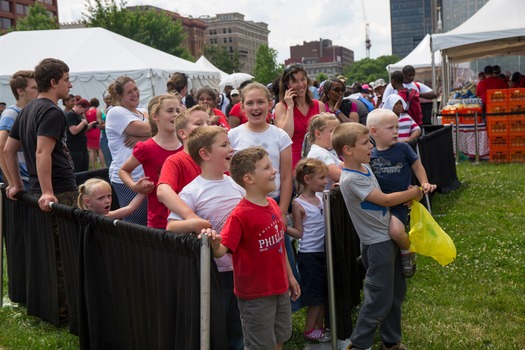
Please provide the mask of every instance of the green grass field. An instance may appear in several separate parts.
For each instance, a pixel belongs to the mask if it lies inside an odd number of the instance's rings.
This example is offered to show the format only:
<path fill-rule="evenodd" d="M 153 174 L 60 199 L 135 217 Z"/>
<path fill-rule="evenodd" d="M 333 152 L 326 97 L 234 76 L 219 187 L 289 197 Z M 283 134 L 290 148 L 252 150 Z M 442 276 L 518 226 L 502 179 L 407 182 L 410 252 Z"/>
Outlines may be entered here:
<path fill-rule="evenodd" d="M 464 162 L 457 166 L 458 175 L 463 184 L 460 189 L 445 195 L 436 194 L 433 199 L 433 214 L 437 221 L 454 240 L 458 253 L 457 260 L 445 268 L 430 258 L 418 256 L 416 275 L 408 281 L 408 289 L 403 318 L 404 342 L 410 350 L 484 350 L 525 350 L 525 204 L 522 197 L 525 193 L 525 165 L 519 164 L 492 165 L 487 163 L 475 164 Z M 0 349 L 79 349 L 78 339 L 63 328 L 59 329 L 26 315 L 24 307 L 6 306 L 0 310 Z M 304 311 L 294 314 L 294 337 L 285 345 L 285 349 L 303 349 L 306 344 L 301 336 L 305 316 Z"/>

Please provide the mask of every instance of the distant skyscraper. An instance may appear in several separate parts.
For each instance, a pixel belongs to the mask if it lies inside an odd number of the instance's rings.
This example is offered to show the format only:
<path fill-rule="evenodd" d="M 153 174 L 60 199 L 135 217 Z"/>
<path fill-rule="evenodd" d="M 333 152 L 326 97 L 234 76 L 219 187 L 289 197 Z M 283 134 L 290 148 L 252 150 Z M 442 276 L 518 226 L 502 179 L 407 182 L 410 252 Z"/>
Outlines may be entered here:
<path fill-rule="evenodd" d="M 391 30 L 392 54 L 396 55 L 402 58 L 409 54 L 421 41 L 426 35 L 433 33 L 433 18 L 436 15 L 432 12 L 436 10 L 432 4 L 436 1 L 434 0 L 390 0 Z"/>
<path fill-rule="evenodd" d="M 460 1 L 454 0 L 441 0 L 442 4 L 442 14 L 443 28 L 444 32 L 450 31 L 458 26 L 464 22 L 478 11 L 482 7 L 490 0 L 464 0 Z"/>

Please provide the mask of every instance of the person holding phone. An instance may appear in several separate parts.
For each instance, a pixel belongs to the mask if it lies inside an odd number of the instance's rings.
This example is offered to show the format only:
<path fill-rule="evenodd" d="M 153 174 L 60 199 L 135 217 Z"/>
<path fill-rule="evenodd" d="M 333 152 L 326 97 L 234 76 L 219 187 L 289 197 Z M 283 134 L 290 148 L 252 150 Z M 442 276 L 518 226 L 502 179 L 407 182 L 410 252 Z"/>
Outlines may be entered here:
<path fill-rule="evenodd" d="M 317 100 L 313 99 L 311 92 L 309 89 L 310 81 L 304 68 L 301 64 L 296 63 L 287 66 L 284 71 L 279 82 L 280 93 L 279 94 L 279 101 L 275 108 L 275 122 L 277 127 L 281 128 L 289 135 L 293 142 L 292 147 L 292 167 L 293 169 L 301 157 L 302 144 L 307 131 L 310 118 L 315 115 L 325 111 L 325 105 Z"/>
<path fill-rule="evenodd" d="M 334 114 L 338 118 L 340 122 L 359 122 L 358 108 L 356 103 L 349 100 L 343 99 L 345 88 L 345 84 L 339 78 L 330 78 L 323 83 L 321 101 L 324 102 L 325 108 L 326 111 Z"/>

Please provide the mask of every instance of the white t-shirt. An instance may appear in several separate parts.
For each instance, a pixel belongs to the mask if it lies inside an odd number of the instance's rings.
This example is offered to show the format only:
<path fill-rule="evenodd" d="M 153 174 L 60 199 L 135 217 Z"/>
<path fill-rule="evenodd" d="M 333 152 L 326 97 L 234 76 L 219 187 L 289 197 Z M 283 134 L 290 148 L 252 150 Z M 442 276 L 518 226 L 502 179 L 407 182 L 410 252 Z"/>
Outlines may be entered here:
<path fill-rule="evenodd" d="M 341 168 L 342 162 L 339 158 L 336 153 L 333 149 L 328 150 L 315 144 L 312 144 L 309 152 L 306 158 L 314 158 L 320 160 L 328 166 L 334 164 Z M 327 177 L 327 183 L 324 190 L 330 190 L 334 182 L 334 181 Z"/>
<path fill-rule="evenodd" d="M 405 83 L 403 84 L 405 88 L 411 89 L 418 90 L 420 94 L 429 92 L 433 91 L 431 88 L 424 84 L 419 82 L 417 84 L 414 82 L 412 82 L 408 84 Z M 382 100 L 385 102 L 387 97 L 393 94 L 397 94 L 397 90 L 393 88 L 391 84 L 388 84 L 384 91 Z"/>
<path fill-rule="evenodd" d="M 231 146 L 234 148 L 235 152 L 254 146 L 261 146 L 267 151 L 272 162 L 272 166 L 277 170 L 276 179 L 276 190 L 267 195 L 270 197 L 275 198 L 280 195 L 280 152 L 291 146 L 292 142 L 287 133 L 283 130 L 273 125 L 269 125 L 269 128 L 265 131 L 260 133 L 249 131 L 245 123 L 239 126 L 230 130 L 228 134 Z"/>
<path fill-rule="evenodd" d="M 108 140 L 108 144 L 112 158 L 112 162 L 109 169 L 109 178 L 111 182 L 118 183 L 123 183 L 118 174 L 119 171 L 123 164 L 132 154 L 132 148 L 128 148 L 124 144 L 127 135 L 123 132 L 132 121 L 144 121 L 148 118 L 144 117 L 148 111 L 138 107 L 139 112 L 146 113 L 143 115 L 136 115 L 126 108 L 119 106 L 114 106 L 107 112 L 106 121 L 106 133 Z M 134 181 L 136 181 L 142 176 L 144 176 L 142 165 L 140 165 L 130 174 Z"/>
<path fill-rule="evenodd" d="M 320 201 L 320 206 L 318 207 L 311 203 L 305 200 L 300 196 L 293 200 L 297 202 L 302 206 L 305 212 L 305 216 L 303 219 L 303 236 L 299 241 L 299 251 L 303 253 L 325 252 L 325 246 L 324 242 L 325 232 L 324 216 L 322 211 L 323 205 L 322 199 L 320 195 L 317 195 Z"/>
<path fill-rule="evenodd" d="M 210 221 L 213 229 L 220 233 L 227 219 L 233 210 L 245 195 L 245 190 L 228 176 L 224 175 L 222 180 L 207 180 L 200 175 L 182 189 L 178 196 L 192 209 L 194 213 L 203 219 Z M 233 269 L 231 254 L 225 254 L 221 259 L 215 259 L 219 272 L 230 271 Z M 167 220 L 182 220 L 183 218 L 172 212 L 171 212 Z"/>

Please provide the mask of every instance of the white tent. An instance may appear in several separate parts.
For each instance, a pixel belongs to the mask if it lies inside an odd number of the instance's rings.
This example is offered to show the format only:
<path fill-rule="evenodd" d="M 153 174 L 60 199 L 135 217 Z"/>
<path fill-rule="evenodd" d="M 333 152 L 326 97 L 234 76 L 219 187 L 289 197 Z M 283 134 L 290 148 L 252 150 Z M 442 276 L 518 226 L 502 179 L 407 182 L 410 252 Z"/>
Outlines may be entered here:
<path fill-rule="evenodd" d="M 211 70 L 209 71 L 217 72 L 220 74 L 220 78 L 222 79 L 228 76 L 228 74 L 219 69 L 204 56 L 202 54 L 201 56 L 195 63 L 195 64 L 204 69 Z"/>
<path fill-rule="evenodd" d="M 50 57 L 62 60 L 69 66 L 72 85 L 71 93 L 88 99 L 95 97 L 102 101 L 102 95 L 108 85 L 121 75 L 131 76 L 136 82 L 141 92 L 141 104 L 146 105 L 153 96 L 166 92 L 166 83 L 172 73 L 179 72 L 187 73 L 190 80 L 190 87 L 198 88 L 205 85 L 217 87 L 220 80 L 220 73 L 199 66 L 194 63 L 147 46 L 102 28 L 80 28 L 74 29 L 11 32 L 0 37 L 0 47 L 3 53 L 0 60 L 0 99 L 10 104 L 15 102 L 8 84 L 11 75 L 18 70 L 27 69 L 32 70 L 42 59 Z"/>
<path fill-rule="evenodd" d="M 401 60 L 386 67 L 387 71 L 391 73 L 397 70 L 402 70 L 403 66 L 410 65 L 416 69 L 416 75 L 417 79 L 426 83 L 431 84 L 432 80 L 432 52 L 430 46 L 430 42 L 431 38 L 430 34 L 427 34 L 414 50 Z M 455 77 L 464 80 L 471 80 L 473 77 L 473 73 L 470 69 L 468 63 L 462 63 L 454 67 Z M 440 52 L 434 52 L 434 63 L 439 72 L 441 66 L 441 56 Z"/>
<path fill-rule="evenodd" d="M 503 55 L 517 55 L 525 53 L 525 22 L 524 18 L 525 8 L 525 0 L 490 0 L 476 13 L 461 25 L 446 33 L 432 35 L 432 51 L 441 50 L 443 54 L 447 56 L 449 61 L 454 62 L 468 61 L 479 58 Z"/>

